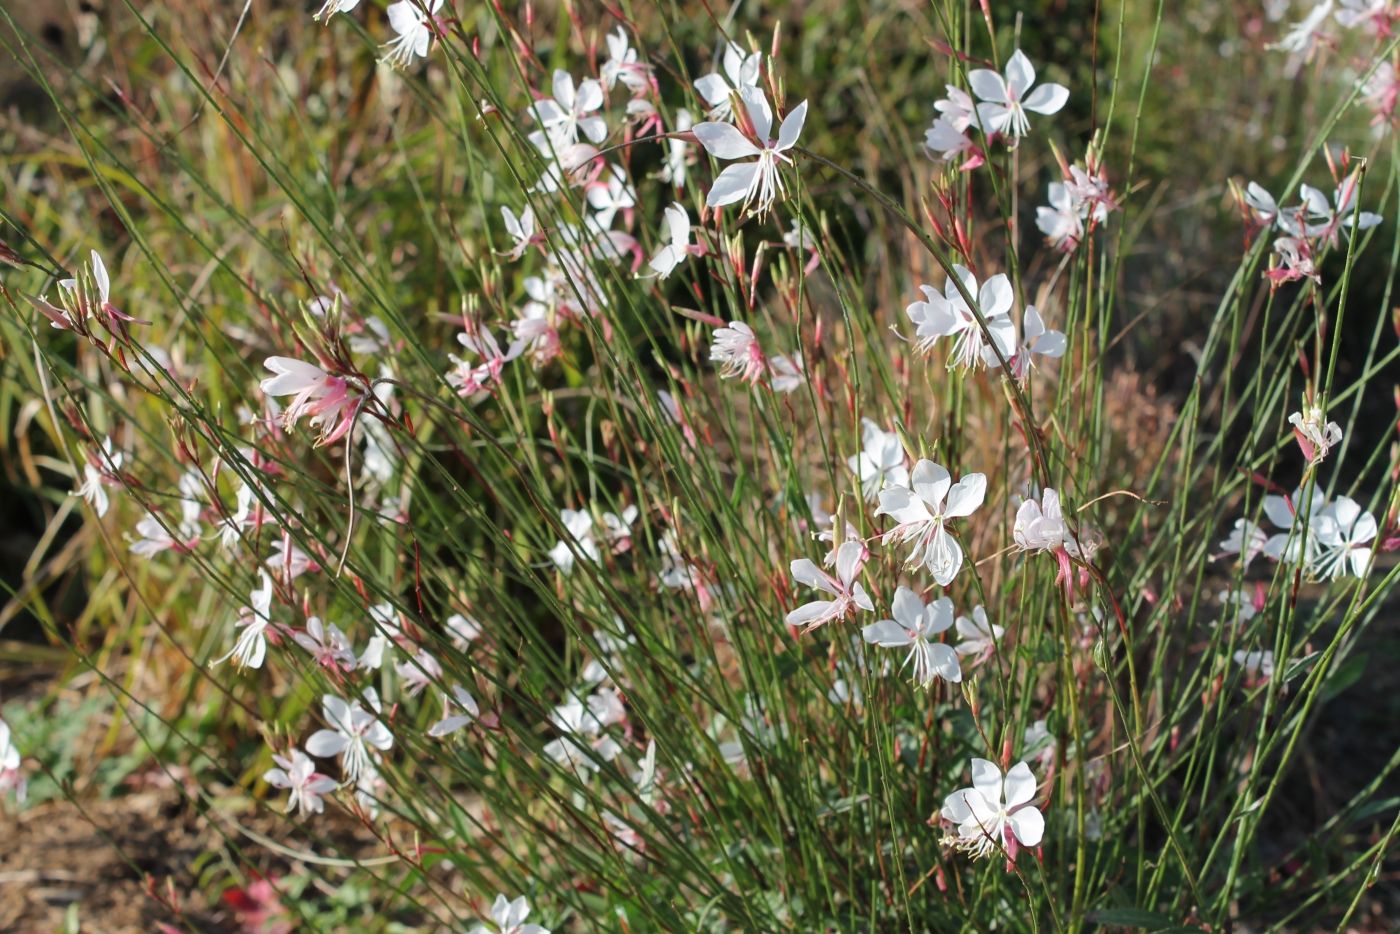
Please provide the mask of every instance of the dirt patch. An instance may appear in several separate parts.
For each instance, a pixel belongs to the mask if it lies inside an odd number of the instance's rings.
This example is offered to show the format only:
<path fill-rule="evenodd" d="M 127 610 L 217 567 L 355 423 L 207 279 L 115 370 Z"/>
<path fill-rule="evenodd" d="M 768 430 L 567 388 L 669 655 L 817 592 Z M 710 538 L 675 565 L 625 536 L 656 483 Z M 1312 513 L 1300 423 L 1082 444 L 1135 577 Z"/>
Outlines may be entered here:
<path fill-rule="evenodd" d="M 195 887 L 190 862 L 202 852 L 199 817 L 188 812 L 178 792 L 171 790 L 144 792 L 80 807 L 67 801 L 44 802 L 17 815 L 0 816 L 0 912 L 0 930 L 22 934 L 62 930 L 64 919 L 74 912 L 83 929 L 119 934 L 158 931 L 162 923 L 177 931 L 221 932 L 238 930 L 226 920 L 185 904 Z"/>

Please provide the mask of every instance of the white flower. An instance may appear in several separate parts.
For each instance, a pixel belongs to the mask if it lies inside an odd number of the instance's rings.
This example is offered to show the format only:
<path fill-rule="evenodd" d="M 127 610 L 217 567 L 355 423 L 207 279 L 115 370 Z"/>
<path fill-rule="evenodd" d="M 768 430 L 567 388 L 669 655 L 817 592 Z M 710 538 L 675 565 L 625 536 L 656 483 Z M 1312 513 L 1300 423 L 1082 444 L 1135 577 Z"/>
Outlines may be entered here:
<path fill-rule="evenodd" d="M 926 606 L 912 590 L 902 586 L 897 590 L 892 603 L 892 618 L 863 627 L 862 636 L 866 642 L 888 648 L 909 648 L 905 666 L 912 664 L 914 683 L 927 688 L 937 676 L 953 683 L 961 682 L 962 676 L 958 656 L 955 649 L 933 638 L 954 625 L 953 604 L 949 598 L 943 596 Z"/>
<path fill-rule="evenodd" d="M 976 69 L 967 76 L 973 92 L 981 101 L 976 108 L 977 122 L 988 137 L 997 132 L 1017 139 L 1030 131 L 1030 125 L 1026 110 L 1045 115 L 1053 115 L 1063 108 L 1068 99 L 1068 90 L 1059 84 L 1044 84 L 1030 92 L 1036 77 L 1035 69 L 1027 57 L 1018 49 L 1006 63 L 1004 76 L 990 69 Z"/>
<path fill-rule="evenodd" d="M 1378 214 L 1357 210 L 1356 195 L 1360 180 L 1360 169 L 1354 171 L 1337 186 L 1330 201 L 1324 193 L 1305 184 L 1299 187 L 1304 202 L 1297 211 L 1306 214 L 1308 223 L 1303 228 L 1308 237 L 1321 236 L 1336 245 L 1339 232 L 1345 234 L 1353 230 L 1365 230 L 1381 224 L 1383 218 Z"/>
<path fill-rule="evenodd" d="M 509 902 L 504 895 L 498 894 L 491 909 L 491 915 L 494 926 L 489 928 L 483 925 L 477 925 L 467 934 L 551 934 L 548 930 L 538 925 L 524 923 L 529 914 L 529 904 L 523 895 Z"/>
<path fill-rule="evenodd" d="M 1062 550 L 1078 558 L 1080 551 L 1079 545 L 1064 521 L 1058 492 L 1047 487 L 1039 500 L 1027 498 L 1018 509 L 1013 528 L 1013 537 L 1017 547 L 1026 552 L 1052 552 Z"/>
<path fill-rule="evenodd" d="M 1325 37 L 1323 31 L 1334 9 L 1333 0 L 1320 0 L 1304 19 L 1294 24 L 1282 39 L 1269 47 L 1292 53 L 1296 61 L 1287 69 L 1290 79 L 1300 64 L 1308 59 Z"/>
<path fill-rule="evenodd" d="M 763 53 L 755 52 L 746 55 L 742 47 L 732 42 L 727 42 L 722 57 L 723 74 L 709 73 L 696 80 L 695 87 L 702 97 L 711 107 L 709 115 L 715 121 L 727 121 L 733 118 L 731 94 L 737 91 L 741 93 L 743 88 L 758 88 Z"/>
<path fill-rule="evenodd" d="M 986 476 L 980 473 L 967 474 L 955 484 L 946 468 L 922 458 L 912 470 L 910 487 L 893 486 L 879 492 L 879 506 L 874 515 L 889 515 L 897 524 L 883 535 L 883 542 L 915 542 L 906 562 L 910 566 L 925 565 L 940 586 L 948 586 L 957 575 L 963 565 L 963 549 L 945 527 L 948 520 L 969 516 L 982 505 L 986 490 Z"/>
<path fill-rule="evenodd" d="M 588 560 L 596 563 L 599 559 L 599 552 L 595 536 L 594 521 L 588 510 L 575 510 L 563 509 L 560 514 L 560 519 L 574 545 Z M 549 553 L 550 559 L 561 572 L 567 575 L 571 573 L 575 564 L 575 555 L 568 542 L 560 539 Z"/>
<path fill-rule="evenodd" d="M 358 6 L 360 0 L 327 0 L 318 12 L 312 18 L 318 20 L 326 19 L 336 13 L 350 13 Z"/>
<path fill-rule="evenodd" d="M 324 806 L 321 796 L 338 788 L 336 781 L 316 772 L 314 763 L 302 750 L 292 749 L 289 757 L 274 754 L 273 759 L 277 766 L 266 771 L 262 779 L 274 788 L 289 790 L 290 794 L 285 810 L 288 814 L 295 810 L 298 815 L 322 813 Z"/>
<path fill-rule="evenodd" d="M 599 181 L 589 186 L 586 193 L 586 199 L 594 212 L 589 219 L 589 223 L 595 226 L 596 230 L 606 231 L 610 228 L 617 213 L 632 208 L 635 204 L 635 191 L 628 182 L 624 171 L 619 165 L 611 165 L 606 173 L 607 177 L 605 181 Z"/>
<path fill-rule="evenodd" d="M 948 359 L 948 367 L 972 368 L 997 359 L 986 339 L 981 325 L 958 289 L 957 281 L 961 283 L 968 293 L 977 297 L 977 304 L 987 323 L 987 330 L 1003 357 L 1008 359 L 1014 354 L 1016 345 L 1015 327 L 1009 316 L 1014 299 L 1011 283 L 1005 274 L 994 275 L 979 287 L 975 276 L 962 265 L 954 265 L 954 276 L 946 280 L 942 296 L 930 285 L 919 286 L 926 300 L 907 305 L 906 313 L 916 328 L 916 343 L 920 351 L 927 354 L 941 337 L 954 338 L 954 347 Z"/>
<path fill-rule="evenodd" d="M 1065 252 L 1073 251 L 1084 234 L 1084 227 L 1080 210 L 1066 185 L 1062 182 L 1051 182 L 1049 186 L 1049 206 L 1038 207 L 1036 213 L 1036 225 L 1045 236 L 1048 243 L 1055 249 Z"/>
<path fill-rule="evenodd" d="M 275 374 L 260 381 L 260 389 L 265 394 L 273 397 L 290 395 L 294 397 L 283 412 L 282 419 L 284 425 L 291 426 L 304 416 L 310 416 L 309 424 L 319 428 L 317 446 L 333 443 L 348 433 L 359 405 L 359 396 L 350 390 L 346 380 L 329 374 L 318 366 L 290 357 L 273 356 L 265 359 L 264 367 Z"/>
<path fill-rule="evenodd" d="M 683 261 L 690 249 L 690 238 L 691 226 L 688 214 L 684 206 L 678 202 L 668 205 L 664 212 L 665 220 L 666 240 L 659 250 L 648 262 L 648 266 L 662 279 L 669 277 L 677 265 Z"/>
<path fill-rule="evenodd" d="M 765 214 L 776 200 L 785 194 L 778 163 L 790 163 L 791 159 L 784 154 L 795 145 L 805 122 L 807 102 L 803 101 L 784 118 L 775 141 L 770 138 L 772 127 L 772 110 L 764 94 L 758 89 L 745 87 L 740 92 L 755 136 L 751 141 L 732 124 L 713 122 L 697 124 L 692 131 L 701 144 L 716 158 L 724 160 L 743 159 L 756 156 L 757 161 L 728 166 L 715 179 L 707 195 L 706 206 L 717 207 L 742 202 L 745 210 L 760 215 Z"/>
<path fill-rule="evenodd" d="M 775 393 L 790 393 L 802 387 L 805 383 L 805 367 L 801 354 L 794 353 L 788 355 L 778 354 L 769 358 L 769 385 Z"/>
<path fill-rule="evenodd" d="M 406 659 L 395 666 L 395 670 L 401 680 L 401 685 L 408 697 L 414 697 L 434 681 L 442 678 L 443 672 L 440 664 L 428 651 L 420 649 L 412 659 Z"/>
<path fill-rule="evenodd" d="M 84 481 L 71 495 L 82 496 L 92 507 L 98 518 L 104 517 L 109 507 L 109 498 L 105 488 L 107 484 L 115 483 L 114 479 L 124 463 L 125 455 L 120 452 L 114 452 L 111 437 L 104 437 L 101 447 L 101 453 L 96 455 L 89 454 L 84 466 Z"/>
<path fill-rule="evenodd" d="M 604 36 L 610 57 L 602 64 L 600 73 L 604 89 L 611 91 L 620 80 L 634 95 L 643 92 L 647 89 L 647 66 L 639 63 L 637 50 L 631 48 L 627 34 L 622 27 L 618 26 L 615 31 Z"/>
<path fill-rule="evenodd" d="M 1264 498 L 1263 509 L 1270 522 L 1282 530 L 1269 538 L 1265 544 L 1264 553 L 1274 560 L 1290 563 L 1302 562 L 1308 574 L 1314 576 L 1319 573 L 1318 564 L 1322 551 L 1319 535 L 1323 527 L 1335 521 L 1326 513 L 1325 495 L 1314 487 L 1300 488 L 1293 492 L 1292 496 L 1268 495 Z M 1307 516 L 1297 516 L 1297 510 L 1307 508 Z"/>
<path fill-rule="evenodd" d="M 1002 637 L 1005 631 L 1003 627 L 990 624 L 983 606 L 979 605 L 973 609 L 971 617 L 959 616 L 956 621 L 956 632 L 962 640 L 954 648 L 958 656 L 968 656 L 979 657 L 990 653 L 996 641 Z"/>
<path fill-rule="evenodd" d="M 1265 189 L 1256 182 L 1250 181 L 1247 186 L 1243 198 L 1245 204 L 1250 210 L 1254 221 L 1262 227 L 1270 227 L 1280 220 L 1280 211 L 1275 198 Z"/>
<path fill-rule="evenodd" d="M 1313 405 L 1304 407 L 1303 411 L 1293 413 L 1288 417 L 1297 441 L 1309 463 L 1315 465 L 1323 461 L 1332 447 L 1342 440 L 1342 430 L 1336 422 L 1324 422 L 1325 415 L 1321 407 Z"/>
<path fill-rule="evenodd" d="M 1026 848 L 1040 845 L 1044 830 L 1044 818 L 1039 809 L 1029 803 L 1035 796 L 1037 781 L 1026 762 L 1018 762 L 1004 777 L 994 762 L 974 757 L 972 761 L 972 786 L 947 796 L 940 816 L 956 825 L 956 835 L 944 841 L 975 858 L 988 856 L 1015 841 Z"/>
<path fill-rule="evenodd" d="M 387 6 L 386 13 L 390 25 L 397 35 L 395 39 L 386 44 L 385 62 L 395 66 L 407 66 L 416 57 L 426 57 L 434 32 L 434 18 L 445 0 L 400 0 Z"/>
<path fill-rule="evenodd" d="M 577 89 L 571 75 L 561 68 L 554 72 L 552 82 L 553 98 L 546 98 L 536 102 L 532 109 L 537 120 L 546 130 L 556 149 L 577 143 L 580 131 L 592 143 L 600 143 L 607 135 L 606 121 L 595 113 L 604 105 L 605 96 L 601 85 L 595 79 L 586 79 L 578 84 Z"/>
<path fill-rule="evenodd" d="M 347 780 L 355 781 L 371 766 L 369 746 L 384 752 L 393 746 L 393 737 L 388 728 L 377 717 L 380 707 L 377 692 L 372 688 L 366 688 L 364 693 L 373 712 L 364 710 L 358 700 L 347 701 L 334 695 L 324 695 L 322 699 L 322 714 L 330 728 L 317 730 L 308 740 L 304 748 L 312 755 L 323 758 L 340 757 L 341 766 Z"/>
<path fill-rule="evenodd" d="M 671 137 L 666 140 L 666 148 L 663 166 L 659 174 L 661 180 L 679 190 L 685 187 L 688 175 L 688 168 L 692 161 L 691 146 L 686 140 Z M 673 132 L 683 133 L 693 128 L 694 119 L 689 110 L 683 108 L 677 111 Z"/>
<path fill-rule="evenodd" d="M 788 626 L 804 626 L 809 631 L 828 622 L 843 619 L 857 609 L 874 611 L 873 602 L 861 584 L 855 580 L 866 559 L 865 546 L 857 541 L 848 541 L 837 548 L 834 577 L 824 571 L 808 558 L 797 559 L 791 562 L 790 569 L 793 578 L 799 583 L 831 595 L 834 599 L 812 601 L 791 611 L 784 619 Z"/>
<path fill-rule="evenodd" d="M 307 621 L 305 630 L 292 633 L 293 641 L 312 656 L 318 665 L 333 671 L 348 671 L 356 668 L 356 658 L 348 639 L 340 628 L 334 623 L 327 625 L 318 617 L 309 617 Z"/>
<path fill-rule="evenodd" d="M 1014 356 L 1009 360 L 1013 375 L 1019 380 L 1025 380 L 1033 366 L 1033 354 L 1055 359 L 1063 356 L 1067 349 L 1067 338 L 1062 332 L 1047 329 L 1041 316 L 1035 307 L 1028 305 L 1023 314 L 1022 337 Z M 1000 365 L 993 357 L 989 357 L 986 362 L 991 369 Z"/>
<path fill-rule="evenodd" d="M 1260 679 L 1265 681 L 1274 675 L 1274 654 L 1271 650 L 1255 651 L 1237 650 L 1233 656 L 1235 662 L 1245 668 L 1247 676 L 1250 680 Z"/>
<path fill-rule="evenodd" d="M 863 448 L 860 454 L 848 458 L 848 468 L 860 478 L 863 498 L 867 501 L 874 501 L 885 486 L 907 486 L 909 474 L 905 464 L 906 455 L 898 433 L 883 431 L 874 421 L 863 419 Z"/>
<path fill-rule="evenodd" d="M 451 638 L 453 645 L 459 649 L 463 649 L 472 642 L 481 637 L 483 628 L 477 620 L 463 614 L 458 613 L 452 615 L 445 620 L 444 624 Z"/>
<path fill-rule="evenodd" d="M 538 231 L 536 219 L 532 207 L 527 204 L 520 215 L 516 215 L 512 209 L 507 206 L 502 206 L 501 211 L 506 229 L 512 240 L 512 248 L 506 255 L 513 260 L 519 259 L 530 245 L 537 239 Z"/>
<path fill-rule="evenodd" d="M 133 554 L 148 558 L 167 550 L 187 550 L 198 540 L 199 528 L 198 523 L 181 522 L 172 533 L 162 521 L 153 514 L 149 513 L 136 523 L 135 534 L 140 537 L 130 545 L 130 549 Z"/>
<path fill-rule="evenodd" d="M 10 728 L 4 720 L 0 718 L 0 774 L 17 771 L 21 763 L 21 757 L 18 748 L 13 741 Z"/>
<path fill-rule="evenodd" d="M 451 688 L 451 699 L 444 694 L 444 717 L 428 729 L 428 735 L 437 738 L 443 737 L 456 732 L 476 721 L 480 715 L 479 707 L 472 695 L 459 685 L 453 684 Z M 453 702 L 462 710 L 462 714 L 452 715 Z"/>
<path fill-rule="evenodd" d="M 1260 554 L 1264 552 L 1268 539 L 1261 527 L 1247 519 L 1241 518 L 1236 520 L 1229 536 L 1219 544 L 1223 555 L 1239 554 L 1245 568 Z"/>
<path fill-rule="evenodd" d="M 943 118 L 939 116 L 925 132 L 924 145 L 931 155 L 946 163 L 963 154 L 975 152 L 976 146 L 964 130 L 959 130 Z"/>
<path fill-rule="evenodd" d="M 261 586 L 250 594 L 249 606 L 242 608 L 235 625 L 242 630 L 230 652 L 214 661 L 215 666 L 233 657 L 236 667 L 257 669 L 262 666 L 266 653 L 266 630 L 271 625 L 270 612 L 272 593 L 272 580 L 265 571 L 259 570 Z"/>
<path fill-rule="evenodd" d="M 718 364 L 721 378 L 740 378 L 749 383 L 755 383 L 762 378 L 767 368 L 767 363 L 754 332 L 746 323 L 731 320 L 729 326 L 716 329 L 712 337 L 710 360 Z"/>
<path fill-rule="evenodd" d="M 1378 524 L 1373 515 L 1365 510 L 1354 500 L 1346 496 L 1340 496 L 1320 514 L 1328 520 L 1318 524 L 1317 539 L 1321 552 L 1318 558 L 1318 575 L 1337 579 L 1349 572 L 1355 577 L 1364 579 L 1369 570 L 1373 554 L 1370 544 L 1378 535 Z"/>

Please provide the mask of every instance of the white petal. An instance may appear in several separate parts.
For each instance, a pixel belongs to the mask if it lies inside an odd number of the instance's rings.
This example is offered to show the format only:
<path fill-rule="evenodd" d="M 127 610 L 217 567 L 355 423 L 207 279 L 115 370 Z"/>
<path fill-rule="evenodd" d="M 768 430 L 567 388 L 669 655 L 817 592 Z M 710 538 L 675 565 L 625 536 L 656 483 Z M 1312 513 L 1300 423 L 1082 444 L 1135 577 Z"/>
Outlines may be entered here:
<path fill-rule="evenodd" d="M 973 786 L 981 797 L 989 804 L 995 805 L 1001 802 L 1003 777 L 999 768 L 991 761 L 974 757 L 971 761 Z"/>
<path fill-rule="evenodd" d="M 985 281 L 977 295 L 980 309 L 984 317 L 991 318 L 1007 314 L 1014 303 L 1014 293 L 1009 278 L 1004 274 L 997 274 Z"/>
<path fill-rule="evenodd" d="M 906 646 L 912 641 L 907 629 L 893 620 L 882 620 L 862 628 L 862 638 L 868 643 L 893 648 Z"/>
<path fill-rule="evenodd" d="M 973 473 L 965 476 L 950 488 L 944 513 L 946 517 L 964 517 L 969 515 L 981 506 L 984 500 L 987 484 L 985 474 Z"/>
<path fill-rule="evenodd" d="M 778 137 L 777 150 L 789 150 L 796 143 L 805 123 L 809 103 L 805 100 L 788 114 L 781 124 Z"/>
<path fill-rule="evenodd" d="M 1006 101 L 1006 83 L 1002 76 L 998 73 L 989 69 L 976 69 L 969 73 L 968 78 L 972 91 L 980 100 L 999 103 Z"/>
<path fill-rule="evenodd" d="M 716 178 L 707 195 L 706 204 L 710 207 L 720 207 L 744 200 L 748 194 L 759 166 L 756 162 L 732 165 L 727 168 Z"/>
<path fill-rule="evenodd" d="M 1036 780 L 1029 767 L 1025 762 L 1019 762 L 1006 773 L 1004 785 L 1005 804 L 1008 809 L 1017 807 L 1028 802 L 1034 797 L 1036 788 Z"/>
<path fill-rule="evenodd" d="M 1040 811 L 1034 807 L 1025 807 L 1008 816 L 1008 820 L 1016 837 L 1020 844 L 1028 848 L 1038 846 L 1043 837 L 1045 823 L 1044 818 Z"/>
<path fill-rule="evenodd" d="M 718 158 L 728 160 L 743 158 L 759 154 L 759 148 L 733 125 L 725 123 L 705 122 L 692 127 L 692 131 L 705 149 Z"/>
<path fill-rule="evenodd" d="M 1060 111 L 1067 103 L 1069 92 L 1066 88 L 1058 84 L 1049 83 L 1036 88 L 1022 103 L 1023 109 L 1046 115 L 1051 115 Z"/>
<path fill-rule="evenodd" d="M 1019 48 L 1007 62 L 1005 68 L 1007 86 L 1017 99 L 1021 98 L 1026 90 L 1034 84 L 1036 75 L 1034 67 L 1028 58 Z"/>

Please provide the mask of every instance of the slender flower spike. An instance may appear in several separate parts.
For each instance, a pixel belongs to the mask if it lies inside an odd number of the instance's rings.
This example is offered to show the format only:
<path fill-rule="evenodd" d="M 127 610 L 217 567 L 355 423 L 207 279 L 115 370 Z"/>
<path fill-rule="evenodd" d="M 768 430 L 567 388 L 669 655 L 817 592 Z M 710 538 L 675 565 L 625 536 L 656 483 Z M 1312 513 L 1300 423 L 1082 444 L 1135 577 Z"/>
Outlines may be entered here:
<path fill-rule="evenodd" d="M 1017 140 L 1031 130 L 1026 110 L 1045 115 L 1053 115 L 1063 108 L 1068 99 L 1069 90 L 1058 84 L 1043 84 L 1031 92 L 1036 76 L 1035 70 L 1029 59 L 1018 49 L 1006 63 L 1005 76 L 989 69 L 976 69 L 967 76 L 973 92 L 982 102 L 976 107 L 977 122 L 986 135 L 1003 134 Z"/>
<path fill-rule="evenodd" d="M 398 36 L 386 45 L 385 61 L 393 66 L 400 67 L 410 65 L 415 57 L 426 58 L 435 28 L 435 18 L 445 0 L 400 0 L 387 6 L 386 13 L 390 26 Z"/>
<path fill-rule="evenodd" d="M 471 929 L 467 934 L 550 934 L 550 931 L 539 925 L 524 923 L 531 909 L 524 895 L 508 901 L 504 895 L 498 894 L 491 909 L 492 926 L 478 925 Z"/>
<path fill-rule="evenodd" d="M 310 754 L 322 758 L 339 757 L 346 780 L 356 781 L 363 772 L 371 768 L 370 747 L 384 752 L 393 746 L 393 737 L 388 728 L 378 719 L 379 700 L 374 688 L 366 688 L 365 694 L 374 712 L 364 710 L 358 700 L 348 701 L 333 695 L 324 695 L 322 701 L 322 714 L 330 728 L 317 730 L 308 740 L 305 748 Z"/>
<path fill-rule="evenodd" d="M 1325 415 L 1321 407 L 1314 405 L 1304 407 L 1303 411 L 1293 413 L 1288 417 L 1296 439 L 1310 466 L 1323 462 L 1332 447 L 1342 440 L 1342 430 L 1336 422 L 1324 422 Z"/>
<path fill-rule="evenodd" d="M 948 520 L 969 516 L 982 505 L 986 490 L 986 476 L 980 473 L 967 474 L 955 484 L 946 468 L 923 458 L 916 464 L 911 474 L 911 487 L 893 486 L 881 491 L 876 515 L 890 515 L 897 525 L 884 533 L 882 541 L 900 543 L 914 542 L 914 546 L 907 559 L 908 566 L 926 565 L 940 586 L 948 586 L 957 575 L 963 564 L 963 549 L 945 527 Z"/>
<path fill-rule="evenodd" d="M 110 300 L 111 282 L 104 262 L 96 250 L 91 250 L 89 266 L 79 272 L 79 278 L 60 279 L 57 283 L 65 306 L 67 323 L 60 323 L 49 310 L 45 312 L 53 321 L 54 327 L 71 328 L 73 322 L 91 315 L 100 315 L 104 326 L 111 330 L 117 330 L 124 322 L 143 323 L 119 310 Z"/>
<path fill-rule="evenodd" d="M 808 558 L 793 560 L 790 567 L 793 578 L 799 583 L 831 595 L 834 599 L 812 601 L 790 612 L 784 621 L 791 627 L 804 626 L 806 632 L 832 621 L 844 619 L 857 608 L 868 611 L 874 611 L 873 602 L 861 584 L 855 580 L 866 559 L 866 548 L 860 541 L 846 541 L 837 551 L 834 577 L 824 571 Z"/>
<path fill-rule="evenodd" d="M 274 753 L 273 759 L 277 766 L 266 771 L 262 779 L 273 787 L 290 791 L 286 813 L 295 811 L 298 815 L 317 814 L 322 813 L 324 806 L 321 796 L 335 790 L 338 786 L 334 780 L 316 772 L 314 761 L 299 749 L 293 749 L 287 757 Z"/>
<path fill-rule="evenodd" d="M 908 648 L 908 655 L 904 664 L 913 668 L 913 682 L 921 687 L 929 687 L 937 676 L 951 683 L 960 683 L 962 676 L 958 655 L 953 648 L 935 639 L 937 635 L 951 628 L 954 623 L 954 609 L 950 599 L 944 596 L 926 606 L 913 591 L 901 585 L 892 602 L 892 618 L 863 627 L 862 636 L 866 642 L 886 648 Z"/>
<path fill-rule="evenodd" d="M 962 789 L 947 796 L 940 815 L 956 826 L 956 834 L 945 839 L 945 843 L 975 858 L 989 856 L 1004 847 L 1013 861 L 1018 846 L 1034 848 L 1040 844 L 1044 831 L 1044 818 L 1039 809 L 1029 803 L 1035 796 L 1037 781 L 1026 762 L 1018 762 L 1004 777 L 994 762 L 974 757 L 972 764 L 972 787 Z"/>
<path fill-rule="evenodd" d="M 785 192 L 779 170 L 779 163 L 790 163 L 791 159 L 785 153 L 795 145 L 805 122 L 808 102 L 803 101 L 783 119 L 776 141 L 770 138 L 772 127 L 772 110 L 763 92 L 755 88 L 744 87 L 740 91 L 753 132 L 753 138 L 746 137 L 738 128 L 728 123 L 708 122 L 696 125 L 691 131 L 711 155 L 725 161 L 757 157 L 756 161 L 726 167 L 715 180 L 707 196 L 706 206 L 717 207 L 742 202 L 745 210 L 756 215 L 767 214 L 774 202 L 784 196 Z"/>
<path fill-rule="evenodd" d="M 1016 348 L 1015 325 L 1008 316 L 1015 298 L 1009 278 L 1004 274 L 993 275 L 979 286 L 973 272 L 960 265 L 954 265 L 954 276 L 946 280 L 942 295 L 930 285 L 919 286 L 925 297 L 924 301 L 912 303 L 905 310 L 915 328 L 916 345 L 921 352 L 928 353 L 940 338 L 949 337 L 955 342 L 947 366 L 969 369 L 998 361 L 986 338 L 983 328 L 957 287 L 959 281 L 970 295 L 975 295 L 981 312 L 987 323 L 986 329 L 1003 357 L 1008 359 L 1014 355 Z"/>

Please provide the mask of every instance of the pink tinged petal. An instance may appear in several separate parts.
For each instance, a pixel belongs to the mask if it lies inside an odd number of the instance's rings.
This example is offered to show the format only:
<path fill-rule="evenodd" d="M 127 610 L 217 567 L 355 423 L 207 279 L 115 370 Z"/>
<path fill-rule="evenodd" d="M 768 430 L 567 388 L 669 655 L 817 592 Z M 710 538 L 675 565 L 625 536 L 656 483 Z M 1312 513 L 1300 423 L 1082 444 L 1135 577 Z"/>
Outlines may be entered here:
<path fill-rule="evenodd" d="M 346 749 L 349 744 L 349 739 L 344 735 L 333 730 L 323 729 L 316 732 L 306 741 L 305 748 L 309 754 L 323 758 L 331 758 L 338 755 Z"/>
<path fill-rule="evenodd" d="M 931 663 L 931 668 L 933 672 L 943 679 L 952 683 L 959 683 L 962 679 L 962 675 L 958 655 L 953 648 L 943 643 L 930 643 L 926 647 Z"/>
<path fill-rule="evenodd" d="M 692 131 L 701 144 L 714 156 L 721 159 L 730 160 L 759 155 L 760 149 L 734 126 L 726 123 L 706 122 L 693 126 Z"/>
<path fill-rule="evenodd" d="M 716 178 L 707 195 L 706 204 L 710 207 L 721 207 L 744 200 L 752 187 L 759 165 L 755 162 L 729 166 Z"/>
<path fill-rule="evenodd" d="M 1007 62 L 1005 67 L 1007 87 L 1015 99 L 1020 99 L 1026 90 L 1034 84 L 1036 75 L 1034 67 L 1028 58 L 1019 48 Z"/>
<path fill-rule="evenodd" d="M 865 560 L 865 549 L 863 543 L 856 541 L 847 541 L 838 548 L 835 565 L 838 579 L 848 588 L 860 570 Z"/>
<path fill-rule="evenodd" d="M 804 126 L 808 107 L 808 102 L 804 100 L 788 114 L 781 124 L 778 137 L 777 149 L 781 151 L 789 149 L 795 145 Z"/>
<path fill-rule="evenodd" d="M 1024 762 L 1019 762 L 1006 773 L 1004 785 L 1005 804 L 1008 809 L 1013 809 L 1025 804 L 1034 798 L 1036 787 L 1036 780 L 1028 765 Z"/>
<path fill-rule="evenodd" d="M 889 648 L 903 647 L 909 645 L 912 640 L 910 633 L 905 627 L 893 620 L 882 620 L 862 628 L 862 637 L 865 642 Z"/>
<path fill-rule="evenodd" d="M 1024 109 L 1045 115 L 1052 115 L 1060 111 L 1067 103 L 1069 92 L 1066 88 L 1058 84 L 1043 84 L 1038 87 L 1024 100 L 1022 105 Z"/>
<path fill-rule="evenodd" d="M 1004 102 L 1007 98 L 1007 90 L 1006 83 L 1001 74 L 989 69 L 976 69 L 969 73 L 968 78 L 969 84 L 974 94 L 983 101 L 998 102 Z"/>
<path fill-rule="evenodd" d="M 766 144 L 771 139 L 772 119 L 772 110 L 763 92 L 756 87 L 744 86 L 738 90 L 758 139 Z"/>
<path fill-rule="evenodd" d="M 1043 814 L 1035 807 L 1025 807 L 1008 816 L 1008 821 L 1017 840 L 1025 847 L 1032 848 L 1039 845 L 1043 837 L 1045 824 Z"/>
<path fill-rule="evenodd" d="M 807 626 L 814 626 L 830 618 L 834 613 L 835 601 L 813 601 L 795 609 L 786 616 L 785 621 L 787 625 L 796 627 Z"/>
<path fill-rule="evenodd" d="M 93 280 L 98 289 L 100 299 L 104 304 L 110 300 L 110 279 L 104 263 L 97 251 L 91 250 L 91 263 Z"/>
<path fill-rule="evenodd" d="M 1002 802 L 1002 791 L 1003 777 L 999 768 L 991 761 L 974 757 L 971 761 L 973 786 L 987 804 L 995 806 Z"/>
<path fill-rule="evenodd" d="M 988 481 L 983 473 L 973 473 L 965 476 L 950 488 L 944 513 L 945 517 L 953 518 L 968 516 L 983 504 Z"/>
<path fill-rule="evenodd" d="M 790 570 L 793 577 L 797 582 L 806 586 L 834 594 L 838 592 L 833 580 L 830 576 L 809 559 L 804 558 L 791 561 Z"/>

